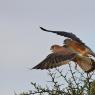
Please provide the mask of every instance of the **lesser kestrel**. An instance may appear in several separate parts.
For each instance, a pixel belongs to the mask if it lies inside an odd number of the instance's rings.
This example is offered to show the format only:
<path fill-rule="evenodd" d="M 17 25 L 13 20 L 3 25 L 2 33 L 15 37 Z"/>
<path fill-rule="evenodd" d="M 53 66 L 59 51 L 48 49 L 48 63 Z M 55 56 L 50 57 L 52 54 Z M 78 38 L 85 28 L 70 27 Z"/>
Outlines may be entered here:
<path fill-rule="evenodd" d="M 47 30 L 41 27 L 39 27 L 43 30 L 49 32 L 55 33 L 61 36 L 68 37 L 68 38 L 64 40 L 64 45 L 62 46 L 56 45 L 52 45 L 50 49 L 52 50 L 52 53 L 47 56 L 44 60 L 34 67 L 32 68 L 35 69 L 48 69 L 57 67 L 62 65 L 67 64 L 72 61 L 79 65 L 84 71 L 88 73 L 94 70 L 95 68 L 95 63 L 94 58 L 93 60 L 91 56 L 95 57 L 95 53 L 76 36 L 75 34 L 63 31 L 55 31 Z"/>

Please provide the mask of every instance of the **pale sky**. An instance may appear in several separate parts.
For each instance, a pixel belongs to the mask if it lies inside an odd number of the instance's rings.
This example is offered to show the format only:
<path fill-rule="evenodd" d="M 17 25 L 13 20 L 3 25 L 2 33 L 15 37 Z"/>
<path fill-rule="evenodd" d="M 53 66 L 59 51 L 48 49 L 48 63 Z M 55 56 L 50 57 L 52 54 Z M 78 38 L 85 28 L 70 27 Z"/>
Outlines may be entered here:
<path fill-rule="evenodd" d="M 36 65 L 46 57 L 50 52 L 49 47 L 53 44 L 62 44 L 63 42 L 63 37 L 58 36 L 54 34 L 44 32 L 44 31 L 40 30 L 39 26 L 43 26 L 45 28 L 53 30 L 62 30 L 74 33 L 90 47 L 91 47 L 91 49 L 95 51 L 95 0 L 0 0 L 0 95 L 14 95 L 14 91 L 16 92 L 27 91 L 32 88 L 31 87 L 30 82 L 32 81 L 44 84 L 47 80 L 48 79 L 47 72 L 48 71 L 34 70 L 30 70 L 27 68 L 31 68 Z M 64 68 L 64 72 L 66 70 L 66 66 L 61 66 Z"/>

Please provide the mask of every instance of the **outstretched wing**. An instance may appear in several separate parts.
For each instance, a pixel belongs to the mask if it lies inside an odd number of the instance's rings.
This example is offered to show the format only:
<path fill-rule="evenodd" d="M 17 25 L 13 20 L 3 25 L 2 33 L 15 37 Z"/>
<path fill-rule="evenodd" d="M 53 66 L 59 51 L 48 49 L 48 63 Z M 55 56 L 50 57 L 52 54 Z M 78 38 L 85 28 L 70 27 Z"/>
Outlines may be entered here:
<path fill-rule="evenodd" d="M 40 28 L 44 31 L 55 33 L 62 36 L 70 38 L 75 41 L 79 43 L 84 47 L 88 49 L 90 55 L 94 56 L 95 58 L 95 53 L 86 45 L 84 45 L 86 44 L 82 42 L 75 34 L 63 31 L 54 31 L 45 29 L 41 27 Z"/>
<path fill-rule="evenodd" d="M 42 29 L 44 31 L 55 33 L 58 35 L 59 35 L 70 38 L 73 40 L 74 40 L 84 45 L 85 45 L 75 34 L 63 31 L 54 31 L 45 29 L 41 27 L 39 28 Z"/>
<path fill-rule="evenodd" d="M 75 56 L 75 54 L 65 55 L 57 53 L 54 53 L 50 54 L 40 63 L 31 69 L 47 69 L 54 68 L 65 64 L 69 64 L 67 63 L 72 60 Z"/>

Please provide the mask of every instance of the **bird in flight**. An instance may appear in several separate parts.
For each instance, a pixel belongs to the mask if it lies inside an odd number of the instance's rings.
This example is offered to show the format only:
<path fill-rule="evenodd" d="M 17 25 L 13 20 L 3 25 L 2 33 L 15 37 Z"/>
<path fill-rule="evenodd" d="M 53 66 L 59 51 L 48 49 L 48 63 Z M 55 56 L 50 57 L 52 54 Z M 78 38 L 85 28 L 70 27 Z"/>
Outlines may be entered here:
<path fill-rule="evenodd" d="M 45 29 L 41 27 L 40 28 L 40 29 L 47 32 L 51 32 L 61 36 L 68 37 L 64 40 L 64 44 L 63 46 L 57 45 L 56 44 L 51 46 L 50 50 L 52 50 L 52 53 L 47 56 L 44 60 L 34 67 L 31 69 L 50 69 L 58 67 L 62 65 L 68 64 L 68 63 L 72 61 L 77 65 L 79 65 L 80 68 L 84 70 L 83 71 L 87 72 L 88 73 L 94 70 L 95 68 L 95 62 L 93 58 L 92 57 L 92 56 L 95 57 L 95 53 L 84 43 L 78 38 L 75 34 L 63 31 L 54 31 Z"/>

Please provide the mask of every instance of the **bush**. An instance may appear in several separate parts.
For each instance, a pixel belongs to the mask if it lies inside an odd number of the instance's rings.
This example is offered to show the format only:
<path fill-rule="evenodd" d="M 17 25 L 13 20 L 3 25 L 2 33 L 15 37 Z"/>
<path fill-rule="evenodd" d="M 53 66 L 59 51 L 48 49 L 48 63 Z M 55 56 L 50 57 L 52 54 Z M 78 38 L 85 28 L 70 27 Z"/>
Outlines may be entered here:
<path fill-rule="evenodd" d="M 95 83 L 94 76 L 94 72 L 93 72 L 89 74 L 83 72 L 76 69 L 72 70 L 72 67 L 69 63 L 68 67 L 69 65 L 69 69 L 65 75 L 63 74 L 63 70 L 61 69 L 60 71 L 57 67 L 55 70 L 55 72 L 52 72 L 52 70 L 48 70 L 48 75 L 50 76 L 51 80 L 47 82 L 49 83 L 47 84 L 51 84 L 49 85 L 51 86 L 45 85 L 45 87 L 42 86 L 36 83 L 32 82 L 31 83 L 32 87 L 33 85 L 33 90 L 30 90 L 30 91 L 19 94 L 20 95 L 95 95 Z"/>

